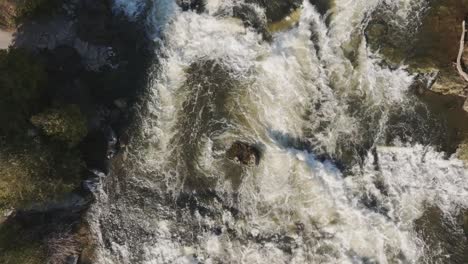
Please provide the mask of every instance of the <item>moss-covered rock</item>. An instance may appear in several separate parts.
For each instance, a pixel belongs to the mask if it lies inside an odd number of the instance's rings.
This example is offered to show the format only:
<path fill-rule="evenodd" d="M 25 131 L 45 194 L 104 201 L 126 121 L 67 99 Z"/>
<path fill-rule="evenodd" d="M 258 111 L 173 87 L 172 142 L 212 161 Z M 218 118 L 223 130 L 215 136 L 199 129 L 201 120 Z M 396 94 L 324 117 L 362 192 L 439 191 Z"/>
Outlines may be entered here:
<path fill-rule="evenodd" d="M 54 108 L 46 110 L 46 111 L 31 117 L 31 121 L 35 126 L 39 128 L 47 135 L 55 139 L 65 142 L 71 147 L 75 146 L 87 135 L 87 123 L 86 119 L 82 114 L 76 105 L 69 105 L 62 108 Z"/>

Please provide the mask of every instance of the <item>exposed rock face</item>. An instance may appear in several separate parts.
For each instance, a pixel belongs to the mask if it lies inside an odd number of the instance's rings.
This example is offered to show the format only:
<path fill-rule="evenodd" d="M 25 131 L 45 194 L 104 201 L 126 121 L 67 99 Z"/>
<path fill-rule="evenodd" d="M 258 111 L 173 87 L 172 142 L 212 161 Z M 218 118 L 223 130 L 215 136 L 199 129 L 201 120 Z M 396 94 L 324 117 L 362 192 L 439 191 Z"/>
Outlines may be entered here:
<path fill-rule="evenodd" d="M 232 145 L 228 150 L 226 154 L 229 159 L 239 162 L 244 165 L 258 165 L 260 160 L 260 152 L 256 147 L 244 142 L 237 141 L 232 144 Z"/>

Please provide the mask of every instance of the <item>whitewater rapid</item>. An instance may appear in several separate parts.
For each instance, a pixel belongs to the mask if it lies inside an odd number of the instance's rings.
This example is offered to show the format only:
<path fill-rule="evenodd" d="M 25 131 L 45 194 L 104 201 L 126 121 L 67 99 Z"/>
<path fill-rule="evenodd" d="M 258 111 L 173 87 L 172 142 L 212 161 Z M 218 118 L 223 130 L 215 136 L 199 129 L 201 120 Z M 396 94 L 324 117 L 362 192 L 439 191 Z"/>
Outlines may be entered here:
<path fill-rule="evenodd" d="M 134 138 L 124 155 L 120 155 L 114 174 L 104 180 L 89 216 L 93 233 L 97 237 L 97 263 L 410 263 L 433 263 L 434 253 L 415 230 L 415 223 L 428 208 L 439 208 L 447 221 L 456 217 L 462 209 L 468 209 L 468 175 L 463 163 L 454 157 L 447 158 L 433 147 L 420 144 L 417 137 L 432 131 L 423 127 L 418 135 L 408 123 L 409 138 L 393 135 L 391 117 L 418 114 L 415 107 L 423 107 L 409 91 L 414 79 L 403 67 L 392 69 L 383 64 L 379 55 L 368 48 L 364 34 L 366 22 L 372 11 L 385 5 L 396 10 L 394 21 L 410 21 L 424 6 L 423 1 L 336 0 L 331 11 L 324 17 L 307 0 L 303 3 L 297 25 L 273 34 L 272 42 L 264 41 L 259 33 L 232 16 L 232 8 L 243 1 L 207 1 L 206 12 L 181 11 L 174 1 L 154 0 L 148 18 L 149 31 L 159 45 L 157 53 L 160 59 L 155 67 L 145 100 L 141 106 Z M 227 159 L 224 152 L 237 140 L 255 144 L 262 152 L 259 166 L 242 166 Z M 116 1 L 116 9 L 136 17 L 143 9 L 144 1 Z M 261 17 L 263 9 L 255 7 Z"/>

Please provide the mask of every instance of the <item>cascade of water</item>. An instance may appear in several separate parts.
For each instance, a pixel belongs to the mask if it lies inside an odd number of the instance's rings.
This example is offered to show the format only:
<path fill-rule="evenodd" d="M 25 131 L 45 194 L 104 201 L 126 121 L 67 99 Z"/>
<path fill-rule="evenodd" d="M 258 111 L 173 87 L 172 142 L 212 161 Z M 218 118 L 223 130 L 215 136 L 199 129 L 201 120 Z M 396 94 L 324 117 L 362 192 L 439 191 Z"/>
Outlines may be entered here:
<path fill-rule="evenodd" d="M 173 1 L 154 0 L 150 21 L 157 24 L 162 46 L 160 51 L 161 63 L 149 88 L 147 103 L 141 117 L 140 134 L 130 147 L 124 176 L 116 176 L 105 181 L 90 214 L 93 230 L 99 240 L 98 259 L 101 263 L 413 263 L 426 259 L 425 245 L 414 231 L 414 221 L 421 216 L 426 206 L 437 206 L 449 217 L 468 205 L 468 189 L 467 174 L 461 162 L 455 159 L 446 159 L 431 148 L 394 142 L 394 147 L 382 147 L 391 112 L 395 109 L 412 113 L 413 99 L 407 92 L 414 78 L 402 68 L 390 69 L 381 65 L 378 55 L 368 50 L 362 31 L 367 16 L 382 3 L 398 7 L 398 16 L 408 16 L 421 1 L 355 1 L 335 0 L 332 21 L 328 24 L 308 1 L 304 1 L 298 26 L 275 34 L 271 43 L 265 42 L 255 30 L 245 27 L 242 22 L 224 14 L 241 1 L 208 0 L 205 13 L 181 12 Z M 228 146 L 239 140 L 254 144 L 263 152 L 259 166 L 245 167 L 230 161 L 224 156 Z M 351 169 L 345 173 L 333 161 L 320 158 L 319 153 L 344 161 L 347 148 L 353 153 L 355 146 L 364 146 L 363 162 L 349 162 Z M 137 6 L 129 1 L 127 14 L 134 15 Z"/>

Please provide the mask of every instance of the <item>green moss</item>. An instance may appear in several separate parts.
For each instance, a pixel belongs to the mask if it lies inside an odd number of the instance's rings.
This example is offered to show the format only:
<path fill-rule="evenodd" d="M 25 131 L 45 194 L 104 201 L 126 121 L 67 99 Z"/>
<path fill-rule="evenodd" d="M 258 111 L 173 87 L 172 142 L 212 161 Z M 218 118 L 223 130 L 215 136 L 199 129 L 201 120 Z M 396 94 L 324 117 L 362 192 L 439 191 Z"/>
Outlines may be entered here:
<path fill-rule="evenodd" d="M 0 50 L 0 136 L 15 135 L 22 132 L 28 124 L 28 120 L 31 115 L 41 105 L 41 98 L 45 90 L 47 76 L 44 65 L 23 49 L 11 49 L 9 50 Z"/>
<path fill-rule="evenodd" d="M 49 109 L 44 112 L 31 117 L 31 122 L 37 127 L 43 130 L 46 135 L 66 143 L 71 147 L 75 146 L 87 135 L 86 118 L 81 113 L 79 109 L 76 105 L 69 105 L 62 108 Z"/>

